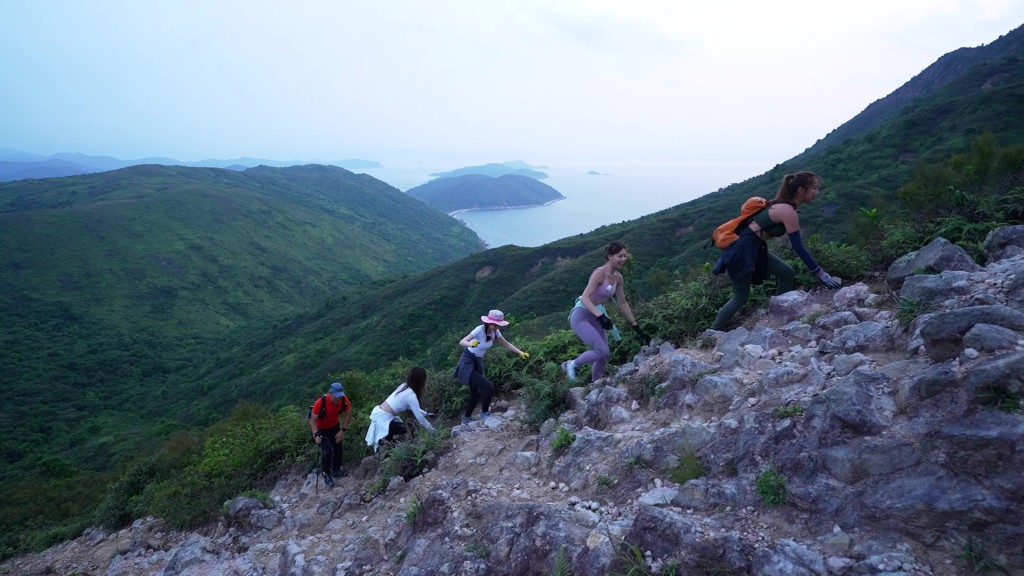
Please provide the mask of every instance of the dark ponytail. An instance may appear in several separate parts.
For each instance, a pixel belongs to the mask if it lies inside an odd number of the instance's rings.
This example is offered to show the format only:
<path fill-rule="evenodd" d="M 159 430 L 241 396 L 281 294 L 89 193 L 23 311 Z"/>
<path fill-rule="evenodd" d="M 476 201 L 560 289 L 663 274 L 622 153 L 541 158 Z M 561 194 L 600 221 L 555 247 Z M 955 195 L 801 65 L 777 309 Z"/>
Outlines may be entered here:
<path fill-rule="evenodd" d="M 794 174 L 788 174 L 784 177 L 776 196 L 771 202 L 773 204 L 781 203 L 788 204 L 795 207 L 795 197 L 797 192 L 801 187 L 808 188 L 815 184 L 820 186 L 822 182 L 821 178 L 812 172 L 806 171 L 801 171 Z"/>

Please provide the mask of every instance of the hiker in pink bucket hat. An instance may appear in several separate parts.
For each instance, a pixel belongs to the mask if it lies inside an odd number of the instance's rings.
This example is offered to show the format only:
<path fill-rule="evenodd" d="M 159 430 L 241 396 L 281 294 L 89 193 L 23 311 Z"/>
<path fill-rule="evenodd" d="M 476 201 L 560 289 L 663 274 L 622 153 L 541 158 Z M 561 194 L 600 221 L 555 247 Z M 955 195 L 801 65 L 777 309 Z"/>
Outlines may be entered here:
<path fill-rule="evenodd" d="M 501 310 L 495 309 L 480 317 L 482 323 L 458 342 L 463 350 L 454 372 L 454 377 L 464 385 L 469 386 L 469 396 L 462 424 L 468 424 L 473 421 L 472 414 L 478 402 L 481 407 L 481 418 L 490 417 L 490 405 L 494 389 L 493 384 L 484 376 L 483 357 L 496 342 L 526 360 L 530 354 L 519 349 L 503 337 L 498 327 L 503 327 L 509 324 Z"/>

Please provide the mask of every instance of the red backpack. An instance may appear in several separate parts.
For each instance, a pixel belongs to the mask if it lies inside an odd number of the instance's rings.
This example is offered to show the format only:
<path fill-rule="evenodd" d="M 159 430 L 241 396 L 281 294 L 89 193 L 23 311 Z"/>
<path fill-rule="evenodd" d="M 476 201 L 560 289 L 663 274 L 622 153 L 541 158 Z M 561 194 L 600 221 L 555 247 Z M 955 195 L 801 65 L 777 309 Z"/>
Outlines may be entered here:
<path fill-rule="evenodd" d="M 712 233 L 712 238 L 711 243 L 719 249 L 723 249 L 735 242 L 738 238 L 737 230 L 742 226 L 748 223 L 751 218 L 769 204 L 768 200 L 762 197 L 754 196 L 746 200 L 741 207 L 740 216 L 729 220 L 718 226 Z"/>

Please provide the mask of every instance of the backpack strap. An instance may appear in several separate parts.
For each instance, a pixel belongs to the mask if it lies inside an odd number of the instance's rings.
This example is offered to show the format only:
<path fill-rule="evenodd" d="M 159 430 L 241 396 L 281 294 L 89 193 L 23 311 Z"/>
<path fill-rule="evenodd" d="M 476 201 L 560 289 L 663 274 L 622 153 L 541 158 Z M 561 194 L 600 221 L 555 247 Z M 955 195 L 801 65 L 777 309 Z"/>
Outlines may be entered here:
<path fill-rule="evenodd" d="M 327 396 L 326 394 L 321 397 L 321 406 L 318 414 L 318 418 L 322 420 L 326 418 L 327 404 Z"/>

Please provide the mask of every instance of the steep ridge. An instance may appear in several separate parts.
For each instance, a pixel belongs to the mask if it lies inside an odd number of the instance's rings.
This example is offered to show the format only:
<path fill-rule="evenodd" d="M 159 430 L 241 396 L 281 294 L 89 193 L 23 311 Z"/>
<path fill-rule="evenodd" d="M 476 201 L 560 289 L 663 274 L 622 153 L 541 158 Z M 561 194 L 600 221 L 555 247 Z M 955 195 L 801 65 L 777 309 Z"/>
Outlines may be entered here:
<path fill-rule="evenodd" d="M 1012 575 L 1024 574 L 1024 415 L 1024 225 L 994 230 L 986 240 L 987 266 L 977 266 L 962 250 L 941 238 L 895 262 L 880 285 L 854 284 L 837 291 L 793 292 L 775 297 L 744 326 L 726 333 L 708 331 L 697 348 L 654 342 L 611 377 L 571 390 L 571 409 L 534 432 L 517 424 L 524 407 L 516 398 L 496 407 L 492 418 L 452 428 L 452 449 L 431 458 L 431 469 L 407 482 L 394 477 L 380 496 L 364 496 L 383 454 L 367 458 L 328 491 L 317 484 L 315 475 L 298 473 L 279 480 L 268 503 L 245 497 L 229 501 L 223 521 L 193 533 L 176 532 L 152 517 L 111 535 L 98 530 L 39 554 L 13 559 L 0 565 L 0 573 L 32 575 L 53 573 L 158 574 L 400 574 L 547 575 L 558 566 L 575 574 L 940 575 L 962 575 L 980 567 Z M 909 322 L 887 290 L 927 311 Z M 557 445 L 567 432 L 575 435 L 567 446 Z"/>
<path fill-rule="evenodd" d="M 858 137 L 899 113 L 902 108 L 920 98 L 928 96 L 961 77 L 974 66 L 996 62 L 1012 54 L 1018 54 L 1024 51 L 1024 24 L 986 45 L 970 48 L 964 47 L 944 55 L 931 65 L 888 95 L 872 103 L 863 111 L 828 134 L 796 159 L 801 159 L 852 138 Z"/>

